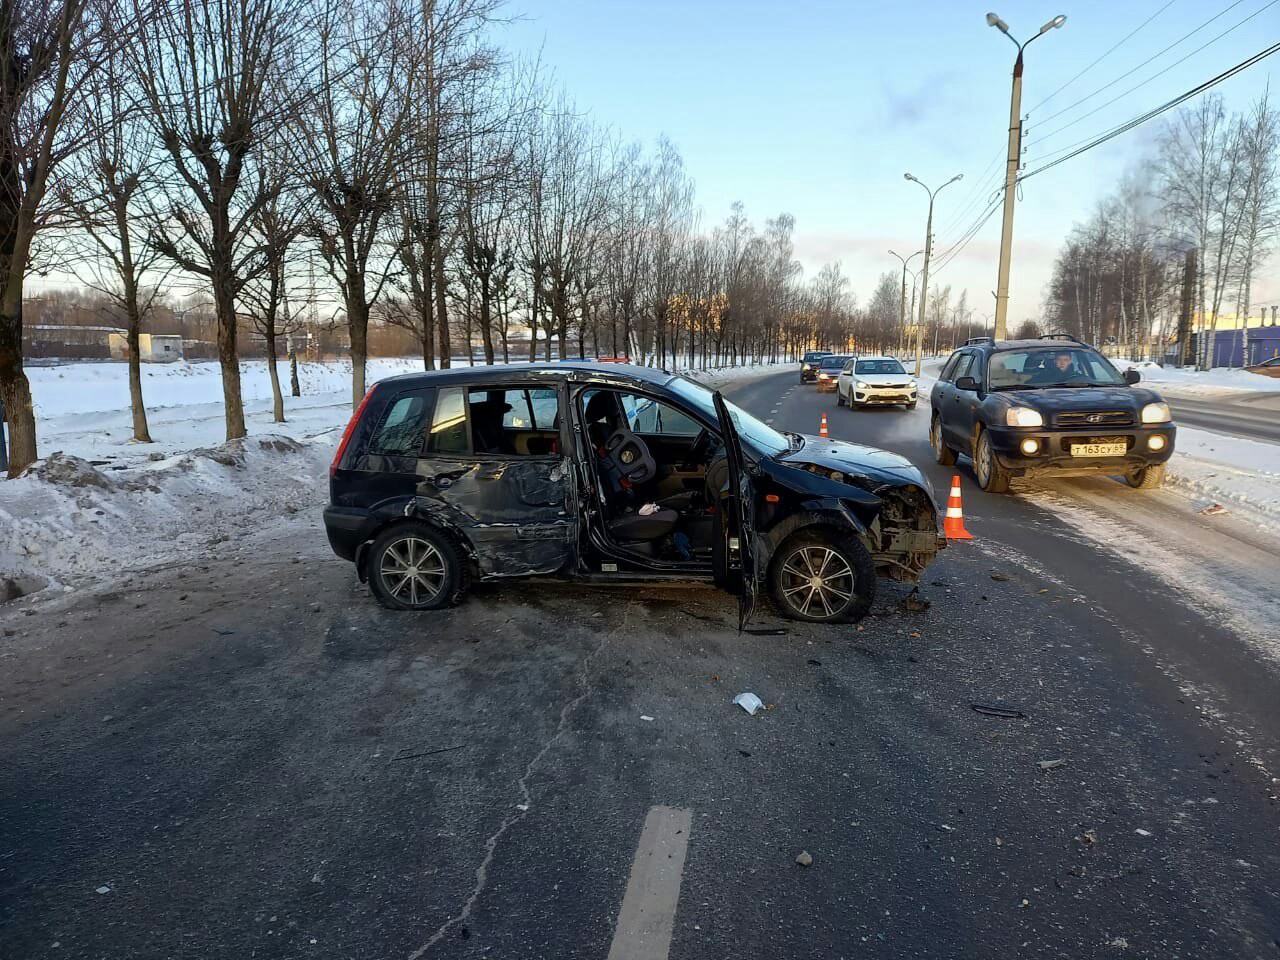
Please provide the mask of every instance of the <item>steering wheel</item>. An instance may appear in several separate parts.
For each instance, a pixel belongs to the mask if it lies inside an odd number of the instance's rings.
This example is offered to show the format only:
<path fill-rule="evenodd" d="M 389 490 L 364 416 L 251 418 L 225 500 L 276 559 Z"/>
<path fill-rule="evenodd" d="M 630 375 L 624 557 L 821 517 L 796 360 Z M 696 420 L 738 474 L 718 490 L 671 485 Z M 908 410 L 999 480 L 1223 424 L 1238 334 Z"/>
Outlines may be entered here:
<path fill-rule="evenodd" d="M 713 434 L 704 427 L 695 438 L 688 451 L 682 465 L 683 469 L 692 470 L 701 465 L 711 451 L 715 440 Z"/>
<path fill-rule="evenodd" d="M 643 440 L 624 426 L 615 430 L 604 442 L 604 455 L 624 479 L 633 484 L 642 483 L 653 479 L 657 473 L 657 466 L 655 461 Z"/>

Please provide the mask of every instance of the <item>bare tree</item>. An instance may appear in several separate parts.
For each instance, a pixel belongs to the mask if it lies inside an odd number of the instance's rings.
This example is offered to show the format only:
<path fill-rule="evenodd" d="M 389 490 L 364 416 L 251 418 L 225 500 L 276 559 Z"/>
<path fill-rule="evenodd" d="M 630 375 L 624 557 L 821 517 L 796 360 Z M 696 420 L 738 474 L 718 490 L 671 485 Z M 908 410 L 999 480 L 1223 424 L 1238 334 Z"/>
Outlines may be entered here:
<path fill-rule="evenodd" d="M 0 333 L 0 396 L 10 425 L 9 476 L 16 476 L 37 458 L 36 426 L 29 384 L 22 364 L 22 310 L 23 288 L 37 234 L 59 220 L 64 211 L 47 193 L 54 172 L 93 136 L 92 118 L 84 111 L 86 86 L 111 50 L 111 38 L 90 0 L 5 0 L 0 5 Z"/>
<path fill-rule="evenodd" d="M 68 259 L 81 282 L 108 298 L 125 320 L 129 385 L 134 442 L 151 442 L 142 390 L 140 338 L 143 321 L 162 294 L 166 274 L 165 261 L 139 229 L 147 220 L 155 192 L 156 151 L 133 98 L 136 94 L 117 56 L 106 63 L 93 84 L 90 109 L 97 134 L 70 166 L 60 191 L 74 229 L 68 237 Z"/>
<path fill-rule="evenodd" d="M 129 46 L 129 66 L 138 78 L 149 124 L 167 156 L 164 196 L 152 226 L 151 243 L 181 269 L 209 286 L 217 314 L 217 345 L 222 377 L 227 440 L 245 436 L 237 344 L 237 302 L 245 285 L 265 269 L 265 252 L 251 226 L 279 186 L 274 179 L 254 172 L 265 135 L 286 125 L 296 114 L 296 106 L 308 83 L 302 40 L 307 36 L 305 0 L 164 0 L 154 13 L 133 0 L 138 40 Z"/>

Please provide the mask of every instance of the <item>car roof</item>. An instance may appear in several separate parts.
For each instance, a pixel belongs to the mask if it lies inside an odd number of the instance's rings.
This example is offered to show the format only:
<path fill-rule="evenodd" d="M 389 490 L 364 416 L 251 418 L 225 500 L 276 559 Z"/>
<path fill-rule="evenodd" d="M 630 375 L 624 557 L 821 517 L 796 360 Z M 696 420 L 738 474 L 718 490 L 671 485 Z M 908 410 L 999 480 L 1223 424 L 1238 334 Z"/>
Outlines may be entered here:
<path fill-rule="evenodd" d="M 968 348 L 993 352 L 1012 350 L 1043 349 L 1059 349 L 1064 350 L 1079 349 L 1096 350 L 1091 344 L 1073 339 L 1055 337 L 1045 338 L 1023 339 L 966 343 L 960 349 Z"/>
<path fill-rule="evenodd" d="M 835 361 L 837 360 L 846 361 L 855 357 L 853 354 L 830 354 L 821 358 L 823 361 Z"/>
<path fill-rule="evenodd" d="M 434 386 L 448 384 L 492 383 L 507 380 L 547 379 L 580 382 L 601 381 L 628 382 L 653 386 L 665 385 L 678 377 L 664 369 L 627 364 L 569 360 L 556 362 L 522 362 L 505 364 L 456 366 L 445 370 L 425 371 L 388 377 L 378 381 L 378 385 L 391 384 L 398 386 Z"/>
<path fill-rule="evenodd" d="M 864 361 L 892 360 L 900 362 L 898 358 L 884 355 L 861 355 L 856 357 L 859 362 Z"/>

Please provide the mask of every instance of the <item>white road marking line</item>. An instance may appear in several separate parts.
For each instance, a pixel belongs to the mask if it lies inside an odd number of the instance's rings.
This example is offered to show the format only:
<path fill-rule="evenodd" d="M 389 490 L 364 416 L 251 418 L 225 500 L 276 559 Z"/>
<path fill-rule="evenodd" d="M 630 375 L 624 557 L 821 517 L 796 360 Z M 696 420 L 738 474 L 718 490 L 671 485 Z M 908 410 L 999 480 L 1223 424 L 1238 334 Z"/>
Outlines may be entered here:
<path fill-rule="evenodd" d="M 669 952 L 692 819 L 691 809 L 654 806 L 648 812 L 636 852 L 607 960 L 667 960 Z"/>

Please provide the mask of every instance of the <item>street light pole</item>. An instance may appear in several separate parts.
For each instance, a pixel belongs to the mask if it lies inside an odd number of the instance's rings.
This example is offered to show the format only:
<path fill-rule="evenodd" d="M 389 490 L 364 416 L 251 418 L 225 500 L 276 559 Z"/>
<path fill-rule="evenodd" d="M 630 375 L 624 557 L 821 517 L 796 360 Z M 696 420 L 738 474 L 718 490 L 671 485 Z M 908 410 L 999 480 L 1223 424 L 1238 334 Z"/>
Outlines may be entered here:
<path fill-rule="evenodd" d="M 904 179 L 917 183 L 925 189 L 929 196 L 929 204 L 926 231 L 926 243 L 922 268 L 920 311 L 917 326 L 915 361 L 915 376 L 920 377 L 922 369 L 922 344 L 923 330 L 927 301 L 927 288 L 929 266 L 932 249 L 932 215 L 935 195 L 947 186 L 962 179 L 963 175 L 959 174 L 932 191 L 921 181 L 908 172 L 904 174 Z"/>
<path fill-rule="evenodd" d="M 1017 46 L 1018 52 L 1013 70 L 1006 172 L 1004 192 L 1002 236 L 999 258 L 995 328 L 995 340 L 1007 339 L 1007 317 L 1012 234 L 1018 168 L 1020 164 L 1022 126 L 1020 112 L 1023 66 L 1023 51 L 1035 39 L 1052 29 L 1060 28 L 1067 17 L 1059 15 L 1043 25 L 1037 34 L 1024 43 L 1020 43 L 1010 35 L 1008 25 L 994 13 L 987 13 L 986 19 L 989 26 L 994 26 Z"/>
<path fill-rule="evenodd" d="M 904 259 L 903 257 L 892 250 L 888 250 L 889 253 L 900 260 L 903 268 L 900 301 L 900 328 L 901 334 L 905 339 L 906 335 L 906 327 L 905 323 L 906 315 L 906 287 L 907 265 L 914 257 L 923 254 L 922 250 L 916 252 Z"/>

